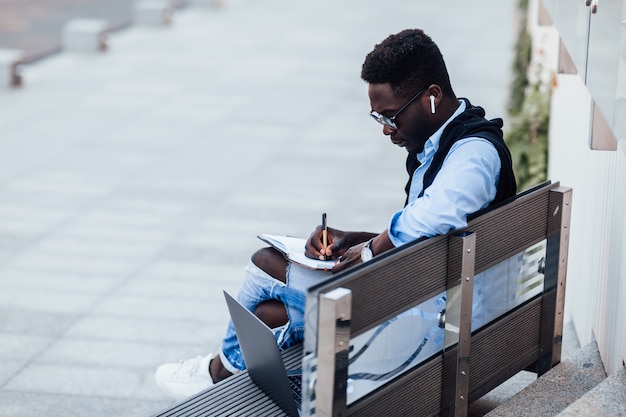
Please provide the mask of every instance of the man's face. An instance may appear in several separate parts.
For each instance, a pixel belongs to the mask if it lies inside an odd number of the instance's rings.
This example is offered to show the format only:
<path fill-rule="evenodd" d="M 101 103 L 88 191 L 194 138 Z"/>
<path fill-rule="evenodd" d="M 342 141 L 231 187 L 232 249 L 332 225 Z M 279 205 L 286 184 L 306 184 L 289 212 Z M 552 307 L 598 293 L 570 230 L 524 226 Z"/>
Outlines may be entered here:
<path fill-rule="evenodd" d="M 383 134 L 390 136 L 391 141 L 396 145 L 404 148 L 409 152 L 422 152 L 425 143 L 433 132 L 432 123 L 428 118 L 429 103 L 424 106 L 424 97 L 425 93 L 419 96 L 398 114 L 394 121 L 397 126 L 397 130 L 383 124 Z M 408 99 L 395 97 L 389 84 L 369 84 L 368 93 L 372 110 L 388 117 L 392 117 L 407 103 Z"/>

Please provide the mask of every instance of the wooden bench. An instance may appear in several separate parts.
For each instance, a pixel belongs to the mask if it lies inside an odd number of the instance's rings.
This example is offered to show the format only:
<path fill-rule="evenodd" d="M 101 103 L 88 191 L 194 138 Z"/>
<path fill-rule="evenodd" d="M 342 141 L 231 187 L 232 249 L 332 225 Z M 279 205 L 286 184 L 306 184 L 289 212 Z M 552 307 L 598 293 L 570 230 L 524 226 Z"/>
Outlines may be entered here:
<path fill-rule="evenodd" d="M 479 398 L 521 370 L 532 370 L 540 376 L 560 361 L 572 189 L 557 184 L 544 183 L 498 206 L 472 216 L 466 229 L 454 231 L 446 235 L 420 240 L 388 252 L 367 263 L 337 275 L 310 289 L 307 294 L 305 344 L 283 352 L 287 369 L 303 368 L 303 416 L 402 416 L 466 415 L 469 403 Z M 371 391 L 352 394 L 350 362 L 356 343 L 399 315 L 435 301 L 443 302 L 431 335 L 440 331 L 440 349 L 415 358 L 400 371 L 377 382 Z M 284 416 L 283 412 L 256 387 L 243 372 L 169 408 L 155 416 Z M 390 333 L 392 344 L 399 335 Z M 479 307 L 474 312 L 472 305 L 478 302 Z"/>

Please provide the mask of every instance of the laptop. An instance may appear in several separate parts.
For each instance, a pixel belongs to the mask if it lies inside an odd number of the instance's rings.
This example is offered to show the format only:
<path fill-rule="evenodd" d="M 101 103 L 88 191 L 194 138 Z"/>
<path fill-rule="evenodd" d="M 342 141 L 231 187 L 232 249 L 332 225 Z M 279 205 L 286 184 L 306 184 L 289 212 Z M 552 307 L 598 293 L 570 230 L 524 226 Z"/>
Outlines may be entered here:
<path fill-rule="evenodd" d="M 298 417 L 301 404 L 301 375 L 288 375 L 283 363 L 281 353 L 272 330 L 228 293 L 224 291 L 225 298 L 247 368 L 248 373 L 252 381 L 290 417 Z"/>

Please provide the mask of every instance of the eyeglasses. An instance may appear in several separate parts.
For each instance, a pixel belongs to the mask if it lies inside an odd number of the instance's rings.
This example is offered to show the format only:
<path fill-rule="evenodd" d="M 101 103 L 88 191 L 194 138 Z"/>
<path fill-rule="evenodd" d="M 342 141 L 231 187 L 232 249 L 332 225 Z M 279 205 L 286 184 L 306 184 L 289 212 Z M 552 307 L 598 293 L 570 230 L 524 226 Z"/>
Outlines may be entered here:
<path fill-rule="evenodd" d="M 421 96 L 426 90 L 426 88 L 421 90 L 412 98 L 396 112 L 393 116 L 389 117 L 383 115 L 373 110 L 370 112 L 370 116 L 379 123 L 387 126 L 395 130 L 399 129 L 398 128 L 395 120 L 401 112 L 405 110 L 410 104 Z"/>

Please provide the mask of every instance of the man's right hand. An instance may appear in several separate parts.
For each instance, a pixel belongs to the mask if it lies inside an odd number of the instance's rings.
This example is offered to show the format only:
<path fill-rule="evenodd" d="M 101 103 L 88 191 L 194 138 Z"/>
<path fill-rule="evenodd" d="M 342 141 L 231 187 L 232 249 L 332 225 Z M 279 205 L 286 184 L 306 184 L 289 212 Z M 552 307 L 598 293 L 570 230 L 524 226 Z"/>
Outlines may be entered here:
<path fill-rule="evenodd" d="M 306 245 L 305 255 L 310 258 L 323 260 L 325 254 L 329 260 L 338 259 L 349 247 L 346 243 L 349 233 L 337 229 L 327 228 L 327 240 L 328 244 L 324 253 L 322 234 L 322 227 L 320 224 L 311 234 Z"/>

